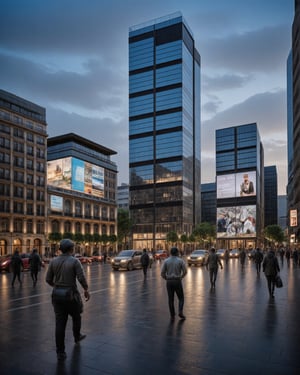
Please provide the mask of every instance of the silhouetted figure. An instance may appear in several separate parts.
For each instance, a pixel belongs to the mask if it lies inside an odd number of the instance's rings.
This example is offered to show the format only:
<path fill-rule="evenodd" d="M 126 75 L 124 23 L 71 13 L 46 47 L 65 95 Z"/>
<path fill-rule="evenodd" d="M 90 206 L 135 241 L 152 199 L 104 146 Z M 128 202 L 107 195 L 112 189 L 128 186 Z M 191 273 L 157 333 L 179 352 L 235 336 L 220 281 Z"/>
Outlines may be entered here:
<path fill-rule="evenodd" d="M 241 249 L 240 254 L 240 262 L 242 266 L 242 268 L 244 268 L 246 257 L 246 253 L 245 249 Z"/>
<path fill-rule="evenodd" d="M 276 276 L 277 274 L 280 270 L 277 258 L 274 251 L 270 250 L 264 258 L 263 263 L 263 272 L 264 272 L 267 279 L 268 289 L 270 297 L 272 298 L 274 297 L 275 283 Z"/>
<path fill-rule="evenodd" d="M 216 254 L 215 249 L 216 248 L 212 247 L 208 256 L 206 263 L 206 267 L 209 271 L 210 277 L 211 288 L 215 288 L 215 285 L 217 277 L 219 264 L 222 270 L 223 266 L 220 260 L 218 255 Z"/>
<path fill-rule="evenodd" d="M 259 248 L 258 247 L 254 253 L 253 257 L 256 267 L 257 274 L 260 274 L 262 261 L 263 261 L 263 254 Z"/>
<path fill-rule="evenodd" d="M 37 251 L 37 249 L 33 249 L 32 252 L 32 253 L 29 258 L 30 269 L 31 277 L 33 282 L 33 286 L 35 286 L 37 282 L 38 274 L 39 270 L 40 271 L 42 263 L 41 259 Z"/>
<path fill-rule="evenodd" d="M 143 249 L 143 252 L 141 256 L 141 263 L 143 271 L 144 277 L 148 276 L 147 275 L 147 270 L 149 266 L 150 260 L 149 256 L 146 249 Z"/>
<path fill-rule="evenodd" d="M 20 251 L 16 250 L 15 251 L 11 258 L 11 267 L 13 274 L 12 282 L 11 285 L 14 286 L 14 283 L 16 279 L 17 278 L 20 284 L 21 285 L 22 285 L 21 276 L 21 270 L 23 269 L 23 265 L 22 260 L 19 254 L 19 252 Z"/>
<path fill-rule="evenodd" d="M 162 266 L 161 271 L 161 276 L 167 281 L 166 284 L 168 295 L 168 302 L 171 320 L 174 321 L 175 317 L 174 297 L 176 292 L 178 300 L 179 317 L 183 320 L 187 318 L 183 315 L 184 299 L 184 293 L 181 279 L 182 280 L 187 274 L 187 270 L 185 262 L 178 256 L 179 254 L 177 247 L 171 247 L 171 256 L 165 260 Z"/>

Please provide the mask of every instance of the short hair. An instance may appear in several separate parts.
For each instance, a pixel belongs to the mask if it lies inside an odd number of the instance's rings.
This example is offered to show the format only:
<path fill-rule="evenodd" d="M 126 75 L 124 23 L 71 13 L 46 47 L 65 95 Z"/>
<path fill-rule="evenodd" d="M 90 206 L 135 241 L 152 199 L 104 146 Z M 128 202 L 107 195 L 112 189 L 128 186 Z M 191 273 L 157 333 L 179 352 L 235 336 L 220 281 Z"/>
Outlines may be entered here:
<path fill-rule="evenodd" d="M 60 250 L 64 253 L 65 253 L 74 248 L 74 242 L 72 240 L 68 239 L 63 239 L 63 241 L 62 239 L 60 243 L 59 250 Z"/>
<path fill-rule="evenodd" d="M 176 247 L 172 247 L 171 250 L 171 255 L 175 255 L 173 256 L 178 255 L 179 251 L 178 253 L 178 248 Z"/>
<path fill-rule="evenodd" d="M 212 252 L 215 252 L 215 248 L 213 246 L 211 249 Z"/>

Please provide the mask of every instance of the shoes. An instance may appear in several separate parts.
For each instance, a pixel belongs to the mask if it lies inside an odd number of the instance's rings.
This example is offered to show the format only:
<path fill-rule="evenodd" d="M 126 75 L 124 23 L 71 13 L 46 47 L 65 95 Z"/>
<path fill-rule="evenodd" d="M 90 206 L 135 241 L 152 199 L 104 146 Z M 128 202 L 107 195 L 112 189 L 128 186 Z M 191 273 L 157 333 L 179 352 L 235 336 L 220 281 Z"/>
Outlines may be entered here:
<path fill-rule="evenodd" d="M 175 321 L 175 316 L 173 314 L 170 318 L 170 321 L 173 322 Z"/>
<path fill-rule="evenodd" d="M 75 339 L 75 343 L 77 344 L 78 343 L 86 338 L 86 335 L 80 334 L 80 336 L 79 337 Z"/>
<path fill-rule="evenodd" d="M 67 356 L 65 352 L 61 352 L 57 353 L 57 359 L 60 360 L 64 360 L 68 357 Z"/>
<path fill-rule="evenodd" d="M 187 318 L 181 313 L 177 316 L 179 316 L 181 320 L 185 320 Z"/>

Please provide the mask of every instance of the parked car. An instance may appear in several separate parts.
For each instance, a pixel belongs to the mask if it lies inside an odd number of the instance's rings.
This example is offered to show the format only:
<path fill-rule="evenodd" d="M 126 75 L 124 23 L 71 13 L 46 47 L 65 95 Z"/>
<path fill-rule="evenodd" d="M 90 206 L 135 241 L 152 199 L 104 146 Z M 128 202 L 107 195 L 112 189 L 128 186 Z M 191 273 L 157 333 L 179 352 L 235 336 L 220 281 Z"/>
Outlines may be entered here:
<path fill-rule="evenodd" d="M 97 252 L 94 252 L 92 256 L 89 258 L 93 261 L 91 262 L 102 262 L 104 258 L 104 257 L 101 253 Z"/>
<path fill-rule="evenodd" d="M 216 252 L 216 254 L 220 257 L 218 258 L 224 259 L 225 255 L 225 249 L 218 249 Z"/>
<path fill-rule="evenodd" d="M 239 258 L 240 253 L 238 249 L 232 249 L 229 254 L 230 258 Z"/>
<path fill-rule="evenodd" d="M 207 250 L 201 249 L 196 249 L 198 250 L 194 250 L 187 258 L 188 267 L 189 266 L 193 265 L 196 266 L 200 266 L 205 264 L 207 258 L 209 253 Z"/>
<path fill-rule="evenodd" d="M 138 250 L 123 250 L 119 252 L 119 254 L 111 259 L 111 263 L 113 271 L 114 270 L 125 269 L 129 271 L 130 271 L 137 268 L 141 268 L 141 259 L 142 251 Z"/>
<path fill-rule="evenodd" d="M 168 256 L 168 254 L 166 250 L 157 250 L 154 255 L 155 260 L 163 260 L 167 258 Z"/>
<path fill-rule="evenodd" d="M 5 255 L 0 258 L 0 271 L 11 272 L 11 255 Z M 29 269 L 30 267 L 29 261 L 30 253 L 22 253 L 20 254 L 23 265 L 23 269 L 24 271 Z M 45 265 L 45 263 L 43 260 L 42 262 L 42 267 L 46 266 Z"/>

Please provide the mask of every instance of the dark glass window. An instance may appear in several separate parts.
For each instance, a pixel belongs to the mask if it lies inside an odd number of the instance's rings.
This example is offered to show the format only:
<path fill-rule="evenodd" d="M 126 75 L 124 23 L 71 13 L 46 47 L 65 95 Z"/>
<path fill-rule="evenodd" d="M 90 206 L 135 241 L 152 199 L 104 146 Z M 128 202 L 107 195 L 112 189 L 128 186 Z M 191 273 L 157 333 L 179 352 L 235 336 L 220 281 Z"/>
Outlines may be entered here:
<path fill-rule="evenodd" d="M 235 169 L 235 156 L 234 152 L 228 152 L 224 153 L 217 153 L 216 156 L 216 172 L 231 170 Z"/>

